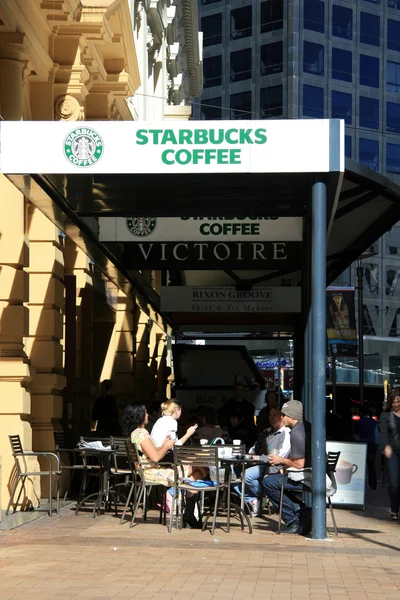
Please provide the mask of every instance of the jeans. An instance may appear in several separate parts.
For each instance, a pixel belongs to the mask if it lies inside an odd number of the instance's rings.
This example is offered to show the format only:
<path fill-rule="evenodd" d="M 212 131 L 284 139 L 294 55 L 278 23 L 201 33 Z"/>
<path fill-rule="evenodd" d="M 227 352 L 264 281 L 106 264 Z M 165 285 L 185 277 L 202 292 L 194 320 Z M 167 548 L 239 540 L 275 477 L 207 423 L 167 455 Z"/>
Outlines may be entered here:
<path fill-rule="evenodd" d="M 399 513 L 400 503 L 400 449 L 393 449 L 392 455 L 390 459 L 387 459 L 389 480 L 389 484 L 388 488 L 391 505 L 391 512 L 395 513 Z"/>
<path fill-rule="evenodd" d="M 299 492 L 303 491 L 303 487 L 302 482 L 295 482 L 290 479 L 286 479 L 284 490 L 290 494 L 284 493 L 282 508 L 282 518 L 285 523 L 289 524 L 298 519 L 301 507 L 303 503 L 297 499 L 290 493 L 295 491 Z M 277 512 L 279 508 L 281 485 L 283 474 L 275 474 L 269 475 L 263 479 L 262 484 L 265 494 L 271 501 Z"/>
<path fill-rule="evenodd" d="M 264 475 L 265 469 L 264 465 L 258 465 L 247 468 L 245 474 L 245 492 L 244 496 L 246 503 L 254 500 L 262 495 L 262 490 L 261 481 Z M 242 486 L 239 484 L 234 487 L 235 492 L 240 495 Z"/>

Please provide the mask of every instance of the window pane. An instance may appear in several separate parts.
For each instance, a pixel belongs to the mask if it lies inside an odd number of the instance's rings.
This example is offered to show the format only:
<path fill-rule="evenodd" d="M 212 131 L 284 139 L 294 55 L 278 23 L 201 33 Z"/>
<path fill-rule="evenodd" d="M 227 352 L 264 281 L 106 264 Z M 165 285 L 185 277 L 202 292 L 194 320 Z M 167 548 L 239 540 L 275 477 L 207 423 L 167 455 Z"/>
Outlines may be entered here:
<path fill-rule="evenodd" d="M 252 32 L 252 6 L 250 5 L 245 7 L 237 9 L 231 11 L 231 39 L 233 40 L 246 37 L 251 36 Z"/>
<path fill-rule="evenodd" d="M 350 94 L 337 91 L 333 90 L 332 93 L 332 105 L 331 110 L 332 118 L 344 119 L 346 124 L 351 124 L 352 120 L 352 95 Z"/>
<path fill-rule="evenodd" d="M 345 139 L 345 157 L 351 158 L 352 150 L 352 140 L 351 136 L 347 136 L 346 134 Z"/>
<path fill-rule="evenodd" d="M 303 115 L 306 116 L 316 118 L 324 118 L 324 92 L 323 88 L 307 85 L 303 85 Z"/>
<path fill-rule="evenodd" d="M 379 58 L 364 55 L 360 54 L 360 84 L 363 85 L 372 87 L 379 88 Z"/>
<path fill-rule="evenodd" d="M 283 27 L 283 0 L 269 0 L 261 3 L 261 22 L 260 29 L 261 33 L 265 33 L 270 31 L 282 29 Z"/>
<path fill-rule="evenodd" d="M 201 5 L 205 5 L 215 3 L 221 1 L 219 0 L 201 0 Z"/>
<path fill-rule="evenodd" d="M 375 129 L 379 129 L 379 100 L 377 99 L 360 96 L 359 103 L 359 123 L 360 127 Z"/>
<path fill-rule="evenodd" d="M 252 53 L 251 48 L 246 49 L 231 53 L 231 70 L 230 81 L 233 82 L 244 80 L 251 78 L 252 72 Z"/>
<path fill-rule="evenodd" d="M 244 119 L 245 120 L 251 119 L 251 94 L 250 90 L 245 92 L 235 94 L 231 94 L 230 99 L 231 119 L 240 120 Z"/>
<path fill-rule="evenodd" d="M 393 8 L 399 10 L 400 10 L 400 0 L 388 0 L 388 4 L 389 8 Z"/>
<path fill-rule="evenodd" d="M 391 102 L 387 102 L 386 107 L 386 127 L 387 131 L 396 133 L 400 133 L 400 104 L 395 103 Z"/>
<path fill-rule="evenodd" d="M 379 145 L 378 141 L 361 138 L 359 140 L 359 162 L 370 168 L 374 170 L 379 170 Z"/>
<path fill-rule="evenodd" d="M 203 68 L 204 88 L 216 86 L 221 85 L 222 81 L 222 59 L 221 54 L 217 56 L 204 59 L 203 64 Z"/>
<path fill-rule="evenodd" d="M 387 19 L 387 48 L 397 51 L 400 51 L 400 21 L 395 21 L 391 19 Z"/>
<path fill-rule="evenodd" d="M 365 2 L 369 2 L 369 3 L 378 5 L 380 4 L 380 0 L 364 0 Z"/>
<path fill-rule="evenodd" d="M 219 13 L 214 15 L 203 17 L 201 21 L 201 25 L 203 33 L 203 46 L 205 47 L 221 43 L 222 39 L 222 15 L 223 14 Z"/>
<path fill-rule="evenodd" d="M 332 78 L 344 81 L 351 82 L 352 80 L 352 74 L 353 70 L 352 65 L 352 51 L 343 50 L 336 48 L 332 48 Z"/>
<path fill-rule="evenodd" d="M 222 118 L 221 101 L 221 97 L 204 100 L 202 100 L 201 105 L 201 120 L 219 120 Z"/>
<path fill-rule="evenodd" d="M 368 45 L 380 46 L 380 18 L 379 16 L 368 13 L 361 12 L 360 27 L 360 39 L 361 43 L 370 44 Z"/>
<path fill-rule="evenodd" d="M 352 9 L 343 7 L 338 5 L 333 5 L 332 14 L 332 35 L 338 37 L 351 40 L 352 38 L 352 29 L 353 13 Z"/>
<path fill-rule="evenodd" d="M 283 87 L 280 85 L 267 88 L 261 88 L 260 93 L 260 106 L 261 118 L 279 117 L 283 115 Z"/>
<path fill-rule="evenodd" d="M 387 76 L 386 87 L 387 91 L 400 92 L 400 63 L 393 62 L 391 61 L 387 61 L 387 67 L 386 78 Z"/>
<path fill-rule="evenodd" d="M 389 173 L 395 173 L 400 174 L 400 145 L 395 144 L 387 143 L 386 148 L 386 171 Z"/>
<path fill-rule="evenodd" d="M 324 75 L 324 46 L 319 44 L 314 43 L 305 41 L 303 47 L 303 71 L 317 75 Z"/>
<path fill-rule="evenodd" d="M 282 72 L 283 64 L 283 43 L 282 41 L 264 45 L 261 48 L 261 75 L 270 75 L 270 74 Z"/>
<path fill-rule="evenodd" d="M 325 5 L 323 1 L 317 0 L 304 0 L 304 28 L 318 32 L 324 33 L 324 17 Z"/>

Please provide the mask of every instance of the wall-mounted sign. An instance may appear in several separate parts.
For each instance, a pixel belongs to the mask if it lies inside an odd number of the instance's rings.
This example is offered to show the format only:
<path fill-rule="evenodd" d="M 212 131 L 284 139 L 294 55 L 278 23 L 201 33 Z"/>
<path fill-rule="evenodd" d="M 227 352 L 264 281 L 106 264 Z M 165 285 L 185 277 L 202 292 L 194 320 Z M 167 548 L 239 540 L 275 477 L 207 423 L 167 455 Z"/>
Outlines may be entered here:
<path fill-rule="evenodd" d="M 99 240 L 105 242 L 154 241 L 158 242 L 209 241 L 273 241 L 278 239 L 282 241 L 302 241 L 302 217 L 192 217 L 170 218 L 138 217 L 123 218 L 107 217 L 100 217 L 99 222 Z"/>
<path fill-rule="evenodd" d="M 125 268 L 137 269 L 201 270 L 216 269 L 237 269 L 269 270 L 285 268 L 295 269 L 299 268 L 301 261 L 301 244 L 297 242 L 254 242 L 250 243 L 236 242 L 219 243 L 213 242 L 187 242 L 171 243 L 144 242 L 140 243 L 125 244 L 123 257 Z"/>
<path fill-rule="evenodd" d="M 52 122 L 24 121 L 2 121 L 0 126 L 1 172 L 10 174 L 27 173 L 35 174 L 106 173 L 110 174 L 203 173 L 324 173 L 331 171 L 344 171 L 344 121 L 316 119 L 298 120 L 287 120 L 180 122 L 170 122 L 96 121 L 73 123 L 67 121 Z"/>
<path fill-rule="evenodd" d="M 246 291 L 239 291 L 231 287 L 222 287 L 218 288 L 212 287 L 167 286 L 161 288 L 161 310 L 167 312 L 228 313 L 296 313 L 301 311 L 301 287 L 280 287 L 256 288 Z"/>

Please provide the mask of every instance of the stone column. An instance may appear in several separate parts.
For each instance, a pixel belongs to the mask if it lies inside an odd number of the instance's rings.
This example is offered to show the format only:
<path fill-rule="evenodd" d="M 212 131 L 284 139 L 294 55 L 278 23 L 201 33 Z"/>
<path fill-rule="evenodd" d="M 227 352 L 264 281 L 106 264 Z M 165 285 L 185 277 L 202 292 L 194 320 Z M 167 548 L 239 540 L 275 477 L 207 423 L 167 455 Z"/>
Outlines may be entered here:
<path fill-rule="evenodd" d="M 4 176 L 0 174 L 0 455 L 2 455 L 2 486 L 1 491 L 3 507 L 8 503 L 14 463 L 11 453 L 8 435 L 19 434 L 24 448 L 28 450 L 32 449 L 32 434 L 29 418 L 31 407 L 29 387 L 31 378 L 31 373 L 24 347 L 24 337 L 28 335 L 28 309 L 25 304 L 28 300 L 29 287 L 28 275 L 25 269 L 29 263 L 29 243 L 25 233 L 25 201 L 23 196 Z M 23 59 L 23 33 L 0 33 L 0 114 L 4 120 L 22 120 L 22 86 L 25 63 Z M 28 487 L 27 494 L 21 502 L 36 504 L 37 493 L 33 493 L 32 487 Z M 34 470 L 36 461 L 31 460 L 29 466 Z"/>
<path fill-rule="evenodd" d="M 54 448 L 54 438 L 53 431 L 58 428 L 63 409 L 62 391 L 65 386 L 65 378 L 63 374 L 63 322 L 64 300 L 64 263 L 58 228 L 36 208 L 30 204 L 29 208 L 27 229 L 30 242 L 30 265 L 28 269 L 30 286 L 29 297 L 29 336 L 26 342 L 26 351 L 35 371 L 31 387 L 31 419 L 34 450 L 43 451 Z"/>
<path fill-rule="evenodd" d="M 134 355 L 135 359 L 134 370 L 134 385 L 135 401 L 140 402 L 149 402 L 150 398 L 149 379 L 150 381 L 149 366 L 149 330 L 148 323 L 149 319 L 148 315 L 137 306 L 137 313 L 135 310 L 136 322 L 136 329 Z"/>
<path fill-rule="evenodd" d="M 127 297 L 120 289 L 116 290 L 117 295 L 116 314 L 116 341 L 114 361 L 112 373 L 112 378 L 114 383 L 118 406 L 122 413 L 125 406 L 132 402 L 134 393 L 133 358 L 134 353 L 133 328 L 133 298 Z"/>

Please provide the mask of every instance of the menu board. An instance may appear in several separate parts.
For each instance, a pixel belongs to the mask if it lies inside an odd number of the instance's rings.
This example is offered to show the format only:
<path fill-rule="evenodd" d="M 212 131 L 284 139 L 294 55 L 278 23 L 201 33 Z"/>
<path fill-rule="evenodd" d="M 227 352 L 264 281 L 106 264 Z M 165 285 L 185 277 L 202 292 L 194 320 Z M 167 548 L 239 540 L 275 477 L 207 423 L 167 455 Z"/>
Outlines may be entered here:
<path fill-rule="evenodd" d="M 332 496 L 331 501 L 334 506 L 344 506 L 365 509 L 366 470 L 367 444 L 359 443 L 346 442 L 326 441 L 326 451 L 340 451 L 339 460 L 336 469 L 337 492 Z"/>

